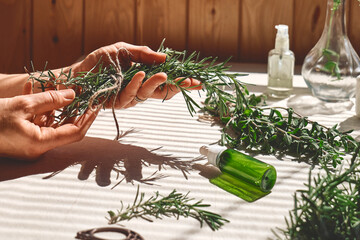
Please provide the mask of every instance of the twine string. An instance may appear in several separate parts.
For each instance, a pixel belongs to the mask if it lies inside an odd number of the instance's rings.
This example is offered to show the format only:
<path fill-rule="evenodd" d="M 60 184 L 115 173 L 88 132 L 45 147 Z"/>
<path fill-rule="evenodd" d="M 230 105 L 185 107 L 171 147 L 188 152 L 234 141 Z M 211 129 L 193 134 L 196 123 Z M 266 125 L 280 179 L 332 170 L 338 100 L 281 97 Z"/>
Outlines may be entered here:
<path fill-rule="evenodd" d="M 129 51 L 125 48 L 119 48 L 117 51 L 115 58 L 115 62 L 112 58 L 108 52 L 106 52 L 106 56 L 107 56 L 110 63 L 114 68 L 116 72 L 113 74 L 111 74 L 111 78 L 114 80 L 114 84 L 112 86 L 99 90 L 92 95 L 89 100 L 89 109 L 92 111 L 96 111 L 109 99 L 112 94 L 112 90 L 117 90 L 116 91 L 113 98 L 112 105 L 112 112 L 115 123 L 116 124 L 117 134 L 114 140 L 118 140 L 119 139 L 121 135 L 119 125 L 116 116 L 115 109 L 116 101 L 122 85 L 124 78 L 122 72 L 120 63 L 119 56 L 120 51 L 122 51 L 128 55 L 129 57 Z M 98 96 L 106 92 L 106 96 L 102 104 L 98 104 L 97 106 L 94 106 L 94 103 Z"/>

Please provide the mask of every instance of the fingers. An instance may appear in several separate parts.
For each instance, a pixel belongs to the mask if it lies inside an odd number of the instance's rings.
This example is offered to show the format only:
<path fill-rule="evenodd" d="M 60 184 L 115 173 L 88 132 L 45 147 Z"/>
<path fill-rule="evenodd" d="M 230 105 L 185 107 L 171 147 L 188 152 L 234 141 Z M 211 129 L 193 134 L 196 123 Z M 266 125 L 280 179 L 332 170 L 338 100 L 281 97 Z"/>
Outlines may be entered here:
<path fill-rule="evenodd" d="M 28 95 L 33 93 L 32 88 L 32 83 L 28 81 L 28 83 L 27 81 L 24 85 L 22 94 L 24 95 Z"/>
<path fill-rule="evenodd" d="M 75 142 L 79 141 L 83 138 L 93 122 L 96 118 L 97 115 L 101 108 L 99 108 L 94 112 L 89 109 L 80 117 L 76 120 L 74 124 L 69 123 L 56 128 L 48 127 L 41 127 L 41 142 L 44 146 L 44 152 L 45 152 L 56 147 Z"/>
<path fill-rule="evenodd" d="M 154 93 L 159 87 L 161 84 L 165 83 L 167 79 L 167 75 L 164 73 L 157 73 L 145 81 L 137 91 L 129 103 L 124 106 L 124 108 L 128 108 L 136 105 L 136 104 L 145 100 L 148 98 L 153 97 Z"/>
<path fill-rule="evenodd" d="M 158 64 L 163 63 L 166 59 L 166 54 L 164 53 L 156 52 L 145 46 L 138 46 L 122 42 L 120 42 L 115 44 L 115 45 L 118 49 L 122 48 L 126 48 L 131 54 L 130 55 L 130 59 L 135 62 L 143 63 L 151 65 L 152 64 Z"/>
<path fill-rule="evenodd" d="M 168 84 L 161 88 L 157 88 L 153 93 L 152 98 L 160 99 L 164 99 L 166 100 L 170 99 L 175 95 L 180 92 L 180 90 L 177 86 Z M 178 82 L 181 81 L 179 84 L 180 87 L 184 89 L 193 90 L 201 90 L 202 88 L 201 83 L 199 80 L 191 78 L 185 78 L 187 79 L 182 78 L 178 78 L 174 81 Z"/>
<path fill-rule="evenodd" d="M 154 93 L 159 87 L 161 84 L 165 83 L 167 79 L 167 75 L 164 73 L 157 73 L 145 81 L 144 83 L 139 90 L 137 94 L 137 97 L 140 99 L 146 99 L 150 97 L 153 97 Z"/>
<path fill-rule="evenodd" d="M 35 117 L 32 122 L 36 125 L 41 126 L 39 127 L 47 126 L 47 127 L 52 125 L 55 119 L 55 111 L 51 111 L 43 114 L 37 115 Z"/>
<path fill-rule="evenodd" d="M 165 84 L 167 80 L 167 75 L 164 73 L 158 73 L 154 75 L 148 79 L 142 84 L 142 82 L 145 76 L 145 72 L 138 72 L 130 82 L 120 94 L 117 99 L 115 107 L 119 109 L 124 108 L 128 108 L 134 106 L 138 103 L 143 101 L 149 98 L 162 99 L 168 100 L 181 91 L 179 87 L 175 85 L 169 84 Z M 201 82 L 198 80 L 190 78 L 179 78 L 174 81 L 182 81 L 178 85 L 182 88 L 190 90 L 202 90 Z M 112 98 L 106 105 L 106 107 L 112 107 Z"/>
<path fill-rule="evenodd" d="M 138 91 L 138 90 L 141 86 L 143 80 L 145 76 L 145 72 L 141 71 L 137 73 L 136 73 L 132 79 L 129 83 L 120 93 L 116 100 L 115 107 L 115 108 L 119 109 L 123 108 L 131 102 L 132 102 L 136 95 Z M 112 107 L 113 102 L 113 98 L 112 98 L 106 103 L 106 107 Z"/>
<path fill-rule="evenodd" d="M 202 85 L 201 81 L 200 81 L 196 79 L 190 78 L 189 80 L 191 81 L 190 85 L 188 87 L 189 90 L 202 90 Z"/>
<path fill-rule="evenodd" d="M 27 105 L 28 111 L 32 112 L 34 114 L 39 114 L 55 110 L 63 107 L 71 103 L 75 97 L 75 92 L 71 89 L 65 89 L 67 90 L 51 91 L 50 91 L 34 94 L 27 96 Z"/>
<path fill-rule="evenodd" d="M 33 120 L 32 122 L 37 125 L 40 126 L 49 126 L 53 123 L 54 119 L 54 112 L 52 109 L 51 111 L 45 112 L 41 114 L 34 116 Z M 33 93 L 33 87 L 32 83 L 28 81 L 24 85 L 22 94 L 25 95 L 29 95 Z"/>

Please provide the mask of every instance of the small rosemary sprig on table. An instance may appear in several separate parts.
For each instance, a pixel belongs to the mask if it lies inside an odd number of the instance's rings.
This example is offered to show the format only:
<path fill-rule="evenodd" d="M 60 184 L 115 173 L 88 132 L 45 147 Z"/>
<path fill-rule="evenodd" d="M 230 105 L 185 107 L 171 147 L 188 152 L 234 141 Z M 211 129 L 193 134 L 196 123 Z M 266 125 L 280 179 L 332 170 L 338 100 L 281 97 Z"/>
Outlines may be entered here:
<path fill-rule="evenodd" d="M 128 221 L 134 218 L 140 218 L 152 222 L 154 221 L 149 217 L 153 217 L 157 219 L 161 219 L 164 217 L 174 217 L 178 220 L 180 217 L 197 219 L 200 223 L 201 228 L 205 224 L 209 226 L 214 231 L 220 229 L 228 220 L 215 213 L 208 211 L 202 209 L 210 206 L 211 205 L 202 203 L 202 200 L 196 201 L 188 196 L 189 192 L 185 195 L 174 190 L 167 196 L 160 195 L 159 192 L 155 192 L 155 195 L 146 200 L 144 199 L 145 195 L 144 193 L 139 193 L 139 186 L 133 203 L 125 208 L 121 200 L 121 209 L 116 212 L 108 211 L 109 217 L 109 224 L 115 224 L 125 220 Z"/>

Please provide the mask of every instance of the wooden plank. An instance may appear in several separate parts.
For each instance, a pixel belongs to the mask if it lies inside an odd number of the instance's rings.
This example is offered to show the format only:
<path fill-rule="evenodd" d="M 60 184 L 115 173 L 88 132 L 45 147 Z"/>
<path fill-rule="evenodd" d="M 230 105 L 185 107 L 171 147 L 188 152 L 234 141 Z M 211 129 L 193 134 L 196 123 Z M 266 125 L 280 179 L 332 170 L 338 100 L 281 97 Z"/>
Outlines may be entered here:
<path fill-rule="evenodd" d="M 82 50 L 82 21 L 83 1 L 65 0 L 54 0 L 50 1 L 46 0 L 34 0 L 33 15 L 33 60 L 37 69 L 42 69 L 44 66 L 46 61 L 48 61 L 48 68 L 57 68 L 66 66 L 72 64 L 75 60 L 81 56 Z"/>
<path fill-rule="evenodd" d="M 295 8 L 296 10 L 294 16 L 294 28 L 297 30 L 294 34 L 294 48 L 293 48 L 297 60 L 297 64 L 301 64 L 308 52 L 312 49 L 319 39 L 321 35 L 324 28 L 325 20 L 326 16 L 327 2 L 326 0 L 304 0 L 300 1 L 295 1 Z"/>
<path fill-rule="evenodd" d="M 189 3 L 189 24 L 188 46 L 190 50 L 200 51 L 203 55 L 210 56 L 208 55 L 217 56 L 223 59 L 232 56 L 234 61 L 237 59 L 239 34 L 239 18 L 240 0 L 224 0 L 220 1 L 216 0 L 191 0 Z"/>
<path fill-rule="evenodd" d="M 137 0 L 137 44 L 146 45 L 153 49 L 157 49 L 164 38 L 166 38 L 165 45 L 174 49 L 181 50 L 185 49 L 186 45 L 186 25 L 187 21 L 186 16 L 187 4 L 187 0 Z"/>
<path fill-rule="evenodd" d="M 4 0 L 0 0 L 0 17 L 1 15 L 0 28 L 1 33 L 0 42 L 0 73 L 24 73 L 24 65 L 29 67 L 30 59 L 30 35 L 31 1 Z"/>
<path fill-rule="evenodd" d="M 122 41 L 130 43 L 135 43 L 135 0 L 85 0 L 85 18 L 84 41 L 84 45 L 85 53 L 88 53 L 102 46 Z"/>
<path fill-rule="evenodd" d="M 294 30 L 292 13 L 293 15 L 294 0 L 270 0 L 272 1 L 264 0 L 242 0 L 241 15 L 241 35 L 239 51 L 239 60 L 246 62 L 267 62 L 268 52 L 274 48 L 276 32 L 275 25 L 281 24 L 285 24 L 289 26 L 290 48 L 292 44 L 292 34 Z"/>
<path fill-rule="evenodd" d="M 360 6 L 358 1 L 356 0 L 348 0 L 348 4 L 350 5 L 349 18 L 349 22 L 348 26 L 349 28 L 349 38 L 358 55 L 360 55 L 360 26 L 359 22 L 360 10 Z"/>

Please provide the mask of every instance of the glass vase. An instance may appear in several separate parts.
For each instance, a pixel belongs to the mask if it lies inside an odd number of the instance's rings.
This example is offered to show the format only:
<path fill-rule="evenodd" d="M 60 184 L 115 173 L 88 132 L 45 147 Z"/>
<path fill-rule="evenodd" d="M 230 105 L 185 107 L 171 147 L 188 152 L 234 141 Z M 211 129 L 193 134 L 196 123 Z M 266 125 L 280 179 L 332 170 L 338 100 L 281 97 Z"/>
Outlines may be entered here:
<path fill-rule="evenodd" d="M 336 102 L 347 101 L 355 95 L 356 87 L 356 79 L 360 74 L 360 64 L 359 57 L 349 41 L 346 31 L 346 27 L 345 8 L 346 0 L 328 0 L 327 5 L 326 21 L 323 32 L 318 42 L 308 54 L 305 59 L 302 68 L 302 75 L 306 83 L 311 90 L 314 96 L 322 100 L 330 102 Z"/>

